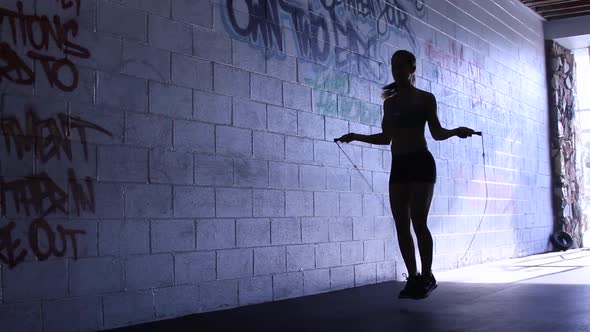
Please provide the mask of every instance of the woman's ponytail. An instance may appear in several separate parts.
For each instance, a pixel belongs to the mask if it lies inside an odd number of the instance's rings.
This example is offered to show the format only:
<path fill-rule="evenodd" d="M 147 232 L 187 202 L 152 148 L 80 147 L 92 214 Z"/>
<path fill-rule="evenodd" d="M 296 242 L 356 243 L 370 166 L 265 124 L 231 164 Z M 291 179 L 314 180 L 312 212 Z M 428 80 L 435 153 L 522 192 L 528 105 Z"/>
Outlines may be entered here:
<path fill-rule="evenodd" d="M 397 93 L 397 86 L 396 82 L 394 82 L 382 87 L 382 93 L 381 97 L 384 99 L 386 99 L 393 96 Z"/>

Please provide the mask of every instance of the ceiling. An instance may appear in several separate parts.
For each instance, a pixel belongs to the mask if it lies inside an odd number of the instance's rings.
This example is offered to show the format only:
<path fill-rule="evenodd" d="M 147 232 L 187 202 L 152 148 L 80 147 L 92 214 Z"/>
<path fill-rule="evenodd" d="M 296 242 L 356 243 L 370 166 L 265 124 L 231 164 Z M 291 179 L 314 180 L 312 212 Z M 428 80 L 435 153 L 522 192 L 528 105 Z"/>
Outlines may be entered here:
<path fill-rule="evenodd" d="M 547 20 L 551 20 L 584 15 L 590 15 L 590 0 L 520 0 L 520 1 Z"/>

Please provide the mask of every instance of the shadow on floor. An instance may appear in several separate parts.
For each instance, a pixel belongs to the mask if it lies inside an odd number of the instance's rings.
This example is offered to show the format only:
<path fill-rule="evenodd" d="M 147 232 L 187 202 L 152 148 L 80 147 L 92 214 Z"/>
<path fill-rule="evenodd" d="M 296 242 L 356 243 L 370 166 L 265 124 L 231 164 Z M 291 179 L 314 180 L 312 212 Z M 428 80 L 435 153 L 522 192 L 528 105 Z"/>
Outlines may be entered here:
<path fill-rule="evenodd" d="M 439 286 L 426 300 L 399 300 L 396 295 L 403 286 L 402 282 L 386 282 L 377 284 L 298 298 L 188 316 L 112 330 L 121 332 L 142 331 L 293 331 L 500 331 L 590 331 L 590 284 L 549 284 L 513 283 L 491 284 L 439 282 Z"/>

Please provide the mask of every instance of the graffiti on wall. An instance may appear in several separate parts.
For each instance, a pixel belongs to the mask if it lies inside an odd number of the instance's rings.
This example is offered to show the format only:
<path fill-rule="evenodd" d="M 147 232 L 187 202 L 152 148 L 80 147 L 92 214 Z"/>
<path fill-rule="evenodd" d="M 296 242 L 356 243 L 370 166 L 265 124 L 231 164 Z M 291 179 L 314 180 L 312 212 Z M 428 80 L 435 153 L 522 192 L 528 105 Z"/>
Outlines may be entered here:
<path fill-rule="evenodd" d="M 79 24 L 75 18 L 63 20 L 61 16 L 56 14 L 51 18 L 46 15 L 38 15 L 24 12 L 24 6 L 22 1 L 16 1 L 16 11 L 0 7 L 0 26 L 3 36 L 0 46 L 0 82 L 5 80 L 20 85 L 32 85 L 35 81 L 36 75 L 31 66 L 33 61 L 39 62 L 50 87 L 70 92 L 77 88 L 79 81 L 78 67 L 69 59 L 74 58 L 86 59 L 90 57 L 90 51 L 73 40 L 79 34 Z M 65 11 L 75 11 L 77 18 L 80 13 L 80 0 L 54 0 L 61 5 L 61 9 Z"/>
<path fill-rule="evenodd" d="M 57 214 L 72 215 L 79 215 L 84 211 L 95 212 L 95 197 L 93 179 L 89 177 L 80 180 L 72 167 L 66 169 L 67 187 L 65 188 L 45 172 L 27 176 L 8 179 L 0 175 L 0 216 L 5 217 L 10 221 L 0 228 L 0 261 L 12 268 L 25 260 L 30 251 L 38 260 L 43 261 L 52 256 L 62 257 L 67 253 L 70 245 L 72 254 L 75 260 L 78 254 L 78 238 L 86 232 L 80 229 L 73 229 L 61 224 L 53 226 L 45 219 L 49 216 Z M 88 162 L 88 153 L 87 132 L 93 131 L 109 136 L 113 136 L 109 131 L 82 118 L 60 113 L 54 118 L 40 118 L 32 107 L 28 107 L 25 113 L 26 122 L 24 126 L 14 117 L 0 118 L 0 127 L 7 156 L 15 155 L 18 160 L 23 160 L 28 154 L 24 152 L 33 152 L 37 161 L 40 166 L 54 159 L 60 160 L 63 154 L 68 161 L 73 161 L 72 142 L 73 136 L 83 147 L 84 161 Z M 17 222 L 11 219 L 22 216 L 34 218 L 22 238 L 16 235 Z"/>
<path fill-rule="evenodd" d="M 336 69 L 352 61 L 357 61 L 356 56 L 378 58 L 380 44 L 389 38 L 392 33 L 408 40 L 415 52 L 420 51 L 410 21 L 410 15 L 421 18 L 426 14 L 424 0 L 311 0 L 309 9 L 300 7 L 295 3 L 284 1 L 258 0 L 226 0 L 224 12 L 222 16 L 228 29 L 239 37 L 246 38 L 253 44 L 261 44 L 266 48 L 284 51 L 287 37 L 284 33 L 284 26 L 292 27 L 293 31 L 288 32 L 295 41 L 298 56 L 323 64 L 333 58 Z"/>
<path fill-rule="evenodd" d="M 405 39 L 406 43 L 418 56 L 421 48 L 415 37 L 411 21 L 412 17 L 422 19 L 426 14 L 426 7 L 423 0 L 309 0 L 309 8 L 302 8 L 298 2 L 266 0 L 226 0 L 221 13 L 221 18 L 228 32 L 237 38 L 261 47 L 265 56 L 282 58 L 286 53 L 312 62 L 312 70 L 299 79 L 306 84 L 316 89 L 325 90 L 329 92 L 319 91 L 314 101 L 314 107 L 321 114 L 337 115 L 352 120 L 358 120 L 356 115 L 337 111 L 339 105 L 335 94 L 349 95 L 349 74 L 369 80 L 380 80 L 384 73 L 383 66 L 389 63 L 389 46 L 398 45 L 400 39 Z M 363 119 L 371 123 L 376 122 L 380 111 L 367 105 L 360 105 L 369 107 L 369 114 L 363 114 Z M 265 52 L 268 49 L 281 52 Z"/>

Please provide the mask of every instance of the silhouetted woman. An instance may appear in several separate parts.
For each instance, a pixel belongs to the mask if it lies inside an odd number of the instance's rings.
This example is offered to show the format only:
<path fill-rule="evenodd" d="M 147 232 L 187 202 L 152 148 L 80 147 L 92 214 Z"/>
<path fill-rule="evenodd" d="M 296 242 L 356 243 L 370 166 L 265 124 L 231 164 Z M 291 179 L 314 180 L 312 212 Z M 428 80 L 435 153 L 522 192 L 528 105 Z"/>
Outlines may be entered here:
<path fill-rule="evenodd" d="M 436 280 L 432 274 L 433 240 L 427 225 L 427 218 L 431 203 L 436 179 L 436 167 L 434 158 L 427 148 L 427 144 L 424 133 L 427 121 L 432 137 L 436 140 L 445 140 L 453 136 L 464 138 L 472 135 L 475 131 L 466 127 L 461 127 L 450 130 L 441 127 L 437 114 L 437 105 L 434 95 L 415 87 L 416 58 L 410 51 L 400 50 L 393 54 L 391 60 L 392 74 L 394 82 L 384 87 L 382 96 L 384 100 L 383 107 L 382 133 L 371 135 L 351 133 L 342 136 L 338 140 L 347 143 L 354 140 L 379 145 L 391 145 L 392 159 L 389 182 L 389 191 L 390 205 L 397 232 L 398 243 L 409 275 L 405 288 L 399 293 L 399 298 L 408 298 L 419 299 L 427 297 L 431 291 L 437 287 Z M 417 270 L 414 245 L 410 229 L 411 222 L 417 239 L 422 265 L 422 276 Z"/>

